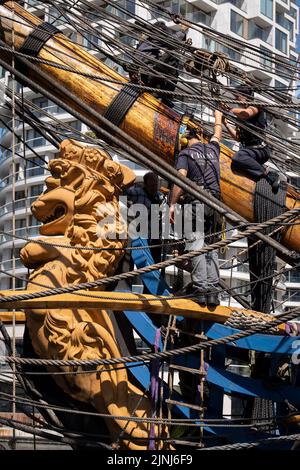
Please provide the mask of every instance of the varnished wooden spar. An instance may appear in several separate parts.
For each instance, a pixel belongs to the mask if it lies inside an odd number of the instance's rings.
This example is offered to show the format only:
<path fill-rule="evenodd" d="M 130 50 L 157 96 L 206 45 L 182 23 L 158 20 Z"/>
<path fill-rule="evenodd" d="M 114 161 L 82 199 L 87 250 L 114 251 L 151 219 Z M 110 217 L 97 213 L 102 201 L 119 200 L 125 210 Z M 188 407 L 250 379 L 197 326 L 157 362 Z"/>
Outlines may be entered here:
<path fill-rule="evenodd" d="M 15 322 L 18 323 L 25 323 L 25 313 L 21 311 L 13 312 L 8 312 L 0 312 L 0 321 L 3 323 L 12 324 L 14 316 L 15 316 Z"/>
<path fill-rule="evenodd" d="M 120 127 L 132 137 L 165 160 L 173 162 L 178 140 L 181 121 L 181 116 L 168 108 L 148 93 L 144 93 L 137 100 L 128 112 Z M 74 104 L 65 97 L 59 95 L 52 82 L 53 77 L 70 90 L 84 102 L 103 115 L 123 86 L 102 81 L 97 81 L 43 64 L 37 65 L 50 76 L 48 82 L 38 82 L 46 89 L 57 95 L 60 99 L 74 108 Z M 108 67 L 62 34 L 58 34 L 48 40 L 39 53 L 39 57 L 84 73 L 97 75 L 103 79 L 111 79 L 120 81 L 126 84 L 126 79 Z M 232 173 L 230 166 L 233 152 L 223 145 L 221 156 L 221 189 L 223 202 L 250 222 L 254 221 L 253 202 L 255 183 L 248 179 Z M 14 2 L 6 2 L 0 8 L 1 23 L 4 31 L 4 40 L 8 45 L 12 46 L 12 32 L 14 29 L 14 46 L 18 51 L 28 36 L 41 21 Z M 296 225 L 286 230 L 282 241 L 284 245 L 293 250 L 300 251 L 300 226 Z M 300 206 L 300 199 L 296 193 L 289 189 L 286 204 L 289 209 Z M 40 80 L 28 71 L 30 78 L 36 81 Z M 79 109 L 82 114 L 86 115 L 85 109 Z M 89 114 L 90 119 L 95 119 Z"/>
<path fill-rule="evenodd" d="M 234 313 L 242 313 L 255 319 L 263 321 L 273 321 L 275 317 L 250 310 L 242 309 L 233 307 L 219 306 L 215 308 L 209 308 L 202 306 L 190 299 L 171 298 L 158 300 L 156 296 L 145 294 L 136 294 L 120 292 L 101 292 L 93 291 L 92 297 L 88 297 L 90 291 L 79 291 L 87 296 L 82 296 L 77 293 L 72 294 L 54 295 L 43 298 L 39 298 L 5 303 L 5 308 L 32 309 L 36 310 L 41 309 L 74 309 L 78 308 L 83 309 L 109 309 L 118 312 L 129 310 L 140 313 L 142 311 L 160 315 L 169 315 L 182 316 L 188 318 L 224 323 L 231 318 Z M 23 291 L 0 291 L 0 297 L 15 295 L 20 295 Z M 279 333 L 284 331 L 283 325 L 278 328 Z M 13 313 L 6 312 L 6 317 L 13 316 Z M 20 318 L 21 311 L 17 317 Z"/>

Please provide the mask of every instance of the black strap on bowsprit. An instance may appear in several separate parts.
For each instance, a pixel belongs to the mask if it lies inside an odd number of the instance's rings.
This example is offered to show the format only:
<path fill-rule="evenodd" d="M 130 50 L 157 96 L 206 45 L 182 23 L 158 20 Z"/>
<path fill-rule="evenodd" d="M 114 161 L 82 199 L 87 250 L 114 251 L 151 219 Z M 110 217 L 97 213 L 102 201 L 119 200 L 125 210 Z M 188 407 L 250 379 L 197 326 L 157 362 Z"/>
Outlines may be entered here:
<path fill-rule="evenodd" d="M 25 41 L 19 50 L 21 53 L 35 57 L 36 57 L 46 42 L 56 34 L 62 32 L 51 24 L 47 22 L 43 22 L 34 29 L 27 37 Z"/>
<path fill-rule="evenodd" d="M 121 124 L 125 117 L 127 113 L 137 99 L 143 92 L 142 90 L 131 86 L 127 83 L 115 97 L 112 101 L 108 107 L 105 112 L 104 117 L 117 126 Z"/>

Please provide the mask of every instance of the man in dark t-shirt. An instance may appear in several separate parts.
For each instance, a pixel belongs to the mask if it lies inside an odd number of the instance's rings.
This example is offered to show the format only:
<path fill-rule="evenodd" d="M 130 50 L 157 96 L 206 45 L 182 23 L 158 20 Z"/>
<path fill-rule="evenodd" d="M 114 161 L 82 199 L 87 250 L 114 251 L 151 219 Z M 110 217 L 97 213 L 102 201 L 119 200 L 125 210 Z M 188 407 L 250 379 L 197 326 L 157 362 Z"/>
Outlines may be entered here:
<path fill-rule="evenodd" d="M 216 110 L 215 115 L 215 123 L 214 134 L 209 144 L 203 144 L 200 140 L 195 130 L 190 130 L 186 135 L 188 142 L 187 148 L 181 151 L 176 162 L 176 168 L 180 174 L 187 177 L 194 182 L 220 200 L 220 142 L 222 135 L 222 113 Z M 186 244 L 186 250 L 201 250 L 207 243 L 211 243 L 217 231 L 216 214 L 212 209 L 187 195 L 184 195 L 182 189 L 174 185 L 172 195 L 170 210 L 170 219 L 171 223 L 176 222 L 175 213 L 175 206 L 183 195 L 185 221 L 191 219 L 193 223 L 191 233 L 184 233 L 185 237 L 191 241 Z M 211 306 L 215 306 L 219 305 L 218 289 L 219 278 L 218 257 L 218 250 L 193 258 L 191 265 L 192 289 L 195 294 L 199 303 Z M 203 220 L 202 231 L 196 223 L 202 215 Z M 203 210 L 200 210 L 200 205 Z"/>
<path fill-rule="evenodd" d="M 258 134 L 266 130 L 267 124 L 265 112 L 263 109 L 255 106 L 245 106 L 244 104 L 246 101 L 254 99 L 254 92 L 252 88 L 248 86 L 240 86 L 236 88 L 237 96 L 240 107 L 233 107 L 229 111 L 244 124 L 235 128 L 230 126 L 225 118 L 224 123 L 233 138 L 241 143 L 240 150 L 236 152 L 232 159 L 232 170 L 244 173 L 255 181 L 259 181 L 261 178 L 265 178 L 272 187 L 274 192 L 278 191 L 280 180 L 278 173 L 269 170 L 263 166 L 271 158 L 271 149 L 263 140 Z"/>

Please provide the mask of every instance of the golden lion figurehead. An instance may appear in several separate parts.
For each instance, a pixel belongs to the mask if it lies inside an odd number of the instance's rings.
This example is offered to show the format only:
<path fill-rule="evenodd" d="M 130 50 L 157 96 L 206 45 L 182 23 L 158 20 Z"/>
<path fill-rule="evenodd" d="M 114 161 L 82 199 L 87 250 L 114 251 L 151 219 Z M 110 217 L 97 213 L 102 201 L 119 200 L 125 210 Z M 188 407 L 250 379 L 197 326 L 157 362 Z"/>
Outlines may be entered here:
<path fill-rule="evenodd" d="M 50 176 L 46 180 L 47 189 L 32 205 L 32 214 L 43 223 L 40 229 L 40 234 L 48 236 L 63 236 L 67 238 L 70 244 L 78 246 L 93 246 L 101 248 L 118 247 L 122 248 L 127 238 L 126 232 L 127 228 L 120 216 L 119 195 L 136 180 L 132 170 L 113 161 L 107 153 L 97 148 L 87 147 L 75 141 L 66 140 L 61 143 L 58 157 L 49 163 Z M 118 252 L 76 250 L 76 257 L 73 253 L 74 263 L 85 268 L 78 279 L 78 266 L 76 270 L 76 280 L 73 275 L 69 282 L 99 277 L 99 272 L 104 275 L 109 275 L 109 263 L 116 259 Z"/>

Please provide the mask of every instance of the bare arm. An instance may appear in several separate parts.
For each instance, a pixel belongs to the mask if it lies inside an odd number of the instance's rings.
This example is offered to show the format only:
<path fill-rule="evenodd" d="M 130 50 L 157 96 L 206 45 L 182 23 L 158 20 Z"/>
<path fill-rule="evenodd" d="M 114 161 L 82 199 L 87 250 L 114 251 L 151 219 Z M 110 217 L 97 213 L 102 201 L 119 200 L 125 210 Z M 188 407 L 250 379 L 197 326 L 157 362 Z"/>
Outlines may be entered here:
<path fill-rule="evenodd" d="M 227 119 L 223 119 L 225 120 L 223 121 L 225 126 L 232 138 L 238 141 L 239 140 L 238 133 L 235 127 L 234 127 L 230 125 L 229 124 Z"/>
<path fill-rule="evenodd" d="M 175 185 L 174 185 L 172 193 L 171 204 L 171 206 L 175 205 L 178 201 L 183 192 L 183 191 L 179 186 Z M 184 169 L 180 169 L 179 171 L 178 169 L 178 173 L 184 176 L 187 176 L 187 170 Z"/>
<path fill-rule="evenodd" d="M 212 136 L 211 141 L 217 141 L 219 144 L 222 138 L 222 120 L 223 116 L 222 112 L 218 111 L 215 111 L 215 116 L 214 133 L 213 138 Z"/>
<path fill-rule="evenodd" d="M 258 108 L 254 107 L 255 106 L 251 106 L 247 108 L 233 108 L 229 111 L 231 112 L 241 120 L 246 121 L 251 118 L 258 114 L 259 112 Z"/>
<path fill-rule="evenodd" d="M 175 185 L 174 186 L 172 192 L 171 202 L 170 209 L 170 222 L 173 223 L 174 223 L 175 206 L 183 192 L 183 191 L 179 186 Z M 178 173 L 184 176 L 187 176 L 187 170 L 183 169 L 179 169 L 181 170 L 178 170 Z"/>

